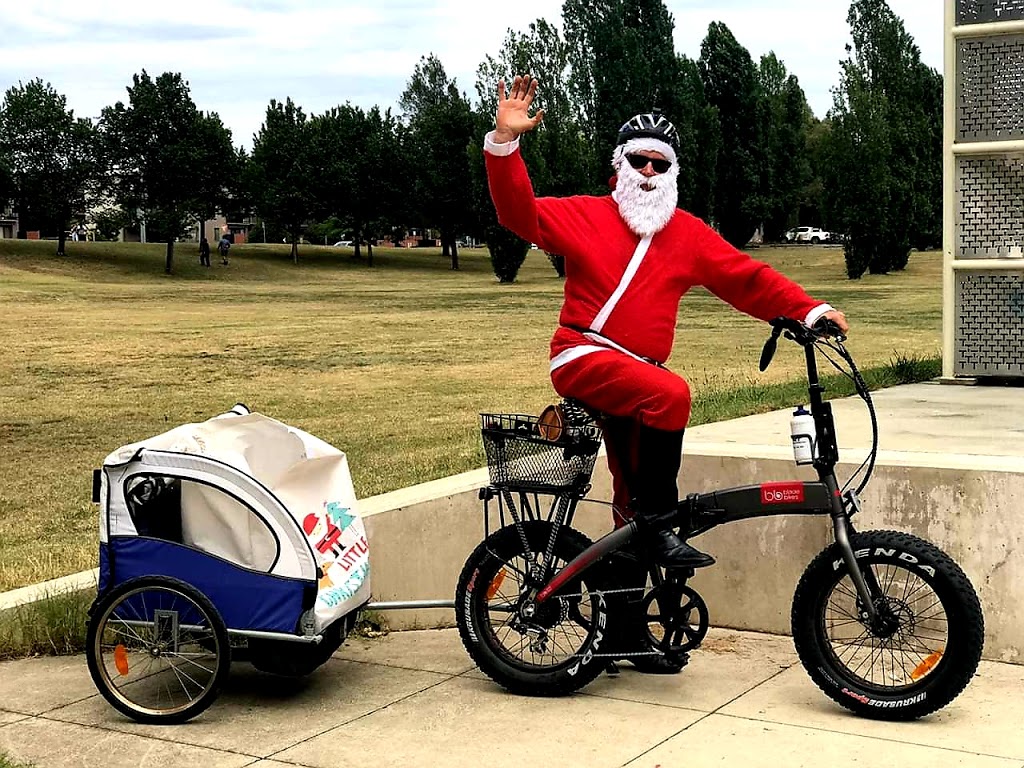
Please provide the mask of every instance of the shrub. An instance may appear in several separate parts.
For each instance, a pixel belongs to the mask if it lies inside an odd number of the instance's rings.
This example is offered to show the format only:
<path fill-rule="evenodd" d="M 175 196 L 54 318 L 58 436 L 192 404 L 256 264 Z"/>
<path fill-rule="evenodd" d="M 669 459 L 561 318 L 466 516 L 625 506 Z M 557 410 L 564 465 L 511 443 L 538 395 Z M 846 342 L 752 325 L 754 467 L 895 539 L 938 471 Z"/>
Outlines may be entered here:
<path fill-rule="evenodd" d="M 500 225 L 494 225 L 487 230 L 487 243 L 493 270 L 500 283 L 510 283 L 514 282 L 521 266 L 525 260 L 530 244 Z"/>
<path fill-rule="evenodd" d="M 557 273 L 559 277 L 564 278 L 566 277 L 565 268 L 565 261 L 564 256 L 545 252 L 549 261 Z"/>
<path fill-rule="evenodd" d="M 65 655 L 79 653 L 84 650 L 88 610 L 95 595 L 93 589 L 80 592 L 53 595 L 39 601 L 19 606 L 0 613 L 0 659 L 25 657 L 41 655 Z"/>

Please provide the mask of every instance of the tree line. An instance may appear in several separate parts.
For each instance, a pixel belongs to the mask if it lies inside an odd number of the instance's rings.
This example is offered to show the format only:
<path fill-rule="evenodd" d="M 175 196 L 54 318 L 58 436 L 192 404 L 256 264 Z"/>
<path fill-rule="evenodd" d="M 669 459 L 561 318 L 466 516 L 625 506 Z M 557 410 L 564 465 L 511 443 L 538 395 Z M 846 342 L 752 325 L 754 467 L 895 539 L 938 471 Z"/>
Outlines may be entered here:
<path fill-rule="evenodd" d="M 174 243 L 196 224 L 220 213 L 236 219 L 254 213 L 263 223 L 263 239 L 287 239 L 296 262 L 300 237 L 335 239 L 347 232 L 372 266 L 374 241 L 422 228 L 439 232 L 443 252 L 457 270 L 459 237 L 470 236 L 486 242 L 498 280 L 513 281 L 530 245 L 498 225 L 488 193 L 482 154 L 483 135 L 493 126 L 497 80 L 526 72 L 539 78 L 538 106 L 545 108 L 545 121 L 521 146 L 538 195 L 606 194 L 617 127 L 634 114 L 659 109 L 675 123 L 680 135 L 679 205 L 713 224 L 728 241 L 741 248 L 758 230 L 765 241 L 779 241 L 793 225 L 815 225 L 843 234 L 848 276 L 904 269 L 911 250 L 941 243 L 942 77 L 921 62 L 919 50 L 884 0 L 852 0 L 848 14 L 851 36 L 830 111 L 820 120 L 813 115 L 798 80 L 772 52 L 755 61 L 722 22 L 711 23 L 696 59 L 674 51 L 672 18 L 662 0 L 564 0 L 560 28 L 541 18 L 522 31 L 509 30 L 499 51 L 479 64 L 473 97 L 461 91 L 433 53 L 419 60 L 401 96 L 398 112 L 343 104 L 319 114 L 308 114 L 289 98 L 270 101 L 250 153 L 235 145 L 217 113 L 199 111 L 180 73 L 136 74 L 126 100 L 104 108 L 97 122 L 76 118 L 61 94 L 40 79 L 9 88 L 0 109 L 0 198 L 14 201 L 25 228 L 56 232 L 62 254 L 65 231 L 88 210 L 96 230 L 109 233 L 144 221 L 150 240 L 167 243 L 165 270 L 172 271 Z M 549 254 L 555 269 L 563 270 L 559 254 Z"/>

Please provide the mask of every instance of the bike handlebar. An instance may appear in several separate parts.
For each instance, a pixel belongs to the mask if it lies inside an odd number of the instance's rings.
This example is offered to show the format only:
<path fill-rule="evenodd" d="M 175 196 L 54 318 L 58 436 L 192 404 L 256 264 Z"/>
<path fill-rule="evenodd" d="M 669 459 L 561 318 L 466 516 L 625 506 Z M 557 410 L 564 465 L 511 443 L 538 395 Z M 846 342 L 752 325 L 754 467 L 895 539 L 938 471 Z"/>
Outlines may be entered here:
<path fill-rule="evenodd" d="M 798 321 L 787 317 L 778 317 L 768 322 L 772 327 L 771 335 L 765 344 L 761 354 L 759 369 L 764 372 L 770 364 L 776 350 L 778 337 L 784 333 L 786 337 L 804 346 L 815 343 L 822 339 L 831 337 L 842 343 L 846 338 L 837 324 L 830 320 L 823 318 L 819 319 L 813 327 L 809 327 Z"/>

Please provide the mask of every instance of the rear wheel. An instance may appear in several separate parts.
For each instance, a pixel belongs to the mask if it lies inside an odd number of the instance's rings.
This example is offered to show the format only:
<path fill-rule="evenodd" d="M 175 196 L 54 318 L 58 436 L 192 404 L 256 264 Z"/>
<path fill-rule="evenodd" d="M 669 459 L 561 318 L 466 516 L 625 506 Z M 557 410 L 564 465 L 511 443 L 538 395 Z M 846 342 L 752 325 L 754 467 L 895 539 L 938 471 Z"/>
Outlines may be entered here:
<path fill-rule="evenodd" d="M 874 584 L 876 619 L 868 618 L 837 544 L 831 545 L 808 566 L 797 587 L 792 610 L 792 628 L 798 656 L 814 681 L 828 696 L 857 714 L 878 719 L 909 720 L 929 714 L 950 703 L 963 690 L 977 669 L 983 649 L 984 623 L 980 602 L 967 577 L 951 558 L 930 543 L 909 534 L 890 531 L 872 531 L 851 535 L 851 544 L 865 579 Z"/>
<path fill-rule="evenodd" d="M 230 649 L 226 628 L 214 606 L 204 595 L 187 583 L 168 577 L 141 577 L 124 583 L 100 599 L 93 607 L 87 635 L 87 659 L 90 673 L 100 693 L 119 711 L 139 722 L 155 724 L 181 723 L 195 717 L 213 703 L 229 671 Z"/>
<path fill-rule="evenodd" d="M 542 585 L 533 577 L 533 569 L 542 566 L 552 527 L 547 521 L 531 521 L 499 530 L 482 542 L 468 558 L 459 580 L 456 595 L 456 616 L 461 638 L 470 655 L 484 673 L 513 693 L 538 696 L 564 695 L 579 689 L 595 679 L 606 666 L 600 655 L 608 637 L 608 607 L 599 583 L 599 570 L 592 568 L 565 585 L 560 591 L 532 610 L 526 607 L 532 591 Z M 555 542 L 549 573 L 553 573 L 589 546 L 591 541 L 574 529 L 562 528 Z"/>

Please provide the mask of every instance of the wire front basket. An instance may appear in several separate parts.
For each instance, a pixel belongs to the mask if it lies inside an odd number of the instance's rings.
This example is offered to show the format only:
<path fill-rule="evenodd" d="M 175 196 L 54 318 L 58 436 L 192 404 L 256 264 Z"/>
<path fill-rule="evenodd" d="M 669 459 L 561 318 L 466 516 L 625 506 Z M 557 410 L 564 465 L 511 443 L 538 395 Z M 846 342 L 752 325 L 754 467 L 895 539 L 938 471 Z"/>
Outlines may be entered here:
<path fill-rule="evenodd" d="M 481 430 L 492 485 L 497 488 L 548 493 L 579 492 L 590 482 L 601 439 L 600 429 L 592 422 L 558 429 L 556 434 L 545 426 L 537 416 L 512 414 L 481 414 Z"/>

